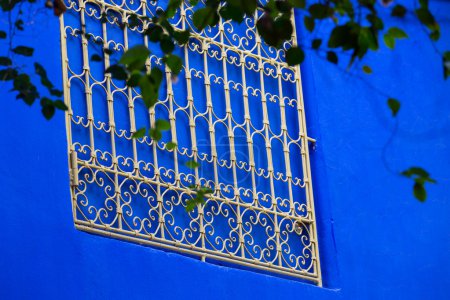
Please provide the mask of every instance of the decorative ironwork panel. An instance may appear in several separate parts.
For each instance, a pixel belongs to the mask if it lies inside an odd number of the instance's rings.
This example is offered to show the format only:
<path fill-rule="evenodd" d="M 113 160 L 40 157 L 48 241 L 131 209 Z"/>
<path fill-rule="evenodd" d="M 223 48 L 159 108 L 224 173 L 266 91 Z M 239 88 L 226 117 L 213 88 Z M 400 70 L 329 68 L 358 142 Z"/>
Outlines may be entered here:
<path fill-rule="evenodd" d="M 153 17 L 161 2 L 142 0 L 68 0 L 68 10 L 61 19 L 61 36 L 65 100 L 68 107 L 66 122 L 74 222 L 78 229 L 129 241 L 160 247 L 198 256 L 205 260 L 220 261 L 301 278 L 321 285 L 321 278 L 313 200 L 308 144 L 312 139 L 307 135 L 299 67 L 289 67 L 284 61 L 284 52 L 264 45 L 255 28 L 256 18 L 246 18 L 242 24 L 220 21 L 218 26 L 198 32 L 192 24 L 193 9 L 186 1 L 171 22 L 179 29 L 190 29 L 194 32 L 186 45 L 174 51 L 184 59 L 184 68 L 176 79 L 167 68 L 158 103 L 150 111 L 145 107 L 138 90 L 129 87 L 104 72 L 107 67 L 118 60 L 123 52 L 134 45 L 145 44 L 152 52 L 147 61 L 147 67 L 162 66 L 160 46 L 151 43 L 144 33 L 151 18 L 138 18 L 138 26 L 127 26 L 131 15 Z M 170 120 L 171 128 L 158 143 L 148 137 L 133 139 L 132 134 L 141 127 L 150 127 L 160 118 Z M 185 210 L 186 201 L 196 195 L 189 187 L 194 184 L 211 187 L 214 191 L 203 205 L 188 214 Z M 201 166 L 194 170 L 187 168 L 184 163 L 193 159 Z M 178 144 L 174 150 L 168 150 L 164 147 L 170 140 Z M 291 43 L 285 43 L 285 48 L 297 43 L 295 34 Z M 89 58 L 96 54 L 102 61 L 93 61 Z"/>

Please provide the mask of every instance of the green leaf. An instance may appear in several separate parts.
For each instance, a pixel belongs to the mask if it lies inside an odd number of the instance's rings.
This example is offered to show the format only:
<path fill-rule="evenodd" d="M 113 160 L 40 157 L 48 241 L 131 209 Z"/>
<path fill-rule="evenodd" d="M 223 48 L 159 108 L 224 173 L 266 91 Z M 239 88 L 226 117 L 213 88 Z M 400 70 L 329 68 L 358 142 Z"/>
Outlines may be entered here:
<path fill-rule="evenodd" d="M 154 140 L 158 141 L 162 138 L 162 134 L 161 131 L 158 130 L 154 128 L 153 128 L 149 130 L 150 137 Z"/>
<path fill-rule="evenodd" d="M 51 92 L 53 85 L 50 81 L 47 76 L 47 74 L 43 66 L 36 62 L 34 64 L 35 69 L 35 73 L 39 76 L 41 80 L 41 84 L 43 85 Z"/>
<path fill-rule="evenodd" d="M 389 49 L 393 49 L 395 46 L 395 39 L 387 33 L 386 33 L 383 38 L 385 44 Z"/>
<path fill-rule="evenodd" d="M 338 63 L 338 58 L 335 52 L 331 51 L 328 51 L 326 57 L 329 62 L 336 64 Z"/>
<path fill-rule="evenodd" d="M 393 98 L 389 98 L 387 102 L 388 105 L 391 110 L 391 111 L 394 118 L 397 114 L 400 108 L 400 102 L 397 100 Z"/>
<path fill-rule="evenodd" d="M 171 18 L 175 15 L 177 8 L 179 8 L 182 2 L 182 0 L 170 0 L 168 5 L 165 11 L 166 16 L 167 18 Z"/>
<path fill-rule="evenodd" d="M 429 8 L 423 8 L 423 7 L 416 10 L 415 11 L 417 17 L 421 23 L 431 30 L 439 30 L 439 26 L 434 17 L 428 9 Z"/>
<path fill-rule="evenodd" d="M 151 81 L 154 86 L 156 93 L 158 93 L 159 88 L 162 81 L 163 75 L 162 71 L 157 67 L 153 67 L 149 76 L 150 81 Z"/>
<path fill-rule="evenodd" d="M 430 35 L 429 34 L 431 40 L 436 41 L 440 39 L 440 32 L 439 30 L 435 30 L 431 32 Z"/>
<path fill-rule="evenodd" d="M 227 5 L 228 5 L 233 9 L 247 15 L 253 15 L 257 7 L 257 1 L 255 0 L 248 0 L 244 1 L 240 0 L 227 0 Z M 209 1 L 207 2 L 211 2 L 213 1 Z"/>
<path fill-rule="evenodd" d="M 308 31 L 312 32 L 314 29 L 315 25 L 315 21 L 312 17 L 306 16 L 304 18 L 304 24 Z"/>
<path fill-rule="evenodd" d="M 99 62 L 103 61 L 102 57 L 100 55 L 96 54 L 95 54 L 91 56 L 90 60 L 95 62 Z"/>
<path fill-rule="evenodd" d="M 52 96 L 61 97 L 64 95 L 63 91 L 53 88 L 52 88 L 48 90 L 51 92 L 50 93 Z"/>
<path fill-rule="evenodd" d="M 139 82 L 142 76 L 143 76 L 140 71 L 134 70 L 128 79 L 127 82 L 127 86 L 131 87 L 135 87 L 139 85 Z"/>
<path fill-rule="evenodd" d="M 105 70 L 105 73 L 110 73 L 112 78 L 119 80 L 126 80 L 128 76 L 126 71 L 123 66 L 115 64 L 113 65 L 112 65 Z"/>
<path fill-rule="evenodd" d="M 144 128 L 141 128 L 136 131 L 132 134 L 132 138 L 136 139 L 143 138 L 145 136 L 146 132 L 146 128 L 142 127 Z"/>
<path fill-rule="evenodd" d="M 424 181 L 435 184 L 436 182 L 437 184 L 437 181 L 433 179 L 428 177 L 429 178 L 424 178 Z"/>
<path fill-rule="evenodd" d="M 162 73 L 160 69 L 156 67 L 153 67 L 151 73 L 141 77 L 139 81 L 139 86 L 141 90 L 142 99 L 143 99 L 146 106 L 148 108 L 152 107 L 158 100 L 158 95 L 159 87 L 161 83 L 162 79 Z"/>
<path fill-rule="evenodd" d="M 47 120 L 49 120 L 54 116 L 55 112 L 55 107 L 50 105 L 45 105 L 44 107 L 43 105 L 41 111 L 44 116 Z"/>
<path fill-rule="evenodd" d="M 193 169 L 198 168 L 199 166 L 199 165 L 196 161 L 192 160 L 191 161 L 187 161 L 185 164 L 188 168 Z"/>
<path fill-rule="evenodd" d="M 180 57 L 176 55 L 170 54 L 168 55 L 166 55 L 163 60 L 170 69 L 174 74 L 179 74 L 182 68 L 183 64 L 183 63 Z"/>
<path fill-rule="evenodd" d="M 149 75 L 145 75 L 147 76 L 142 76 L 139 81 L 139 86 L 141 91 L 141 95 L 144 102 L 147 108 L 151 107 L 157 102 L 158 94 L 155 84 Z"/>
<path fill-rule="evenodd" d="M 13 77 L 13 90 L 18 92 L 15 99 L 22 99 L 26 104 L 31 105 L 33 104 L 35 100 L 39 98 L 39 94 L 35 85 L 31 83 L 29 75 L 25 73 L 17 74 L 17 71 L 13 69 L 12 73 L 16 73 L 12 75 Z M 53 102 L 47 98 L 43 99 L 45 100 L 41 99 L 41 103 L 47 103 L 52 106 Z"/>
<path fill-rule="evenodd" d="M 3 56 L 1 57 L 0 58 L 0 65 L 3 66 L 11 66 L 12 64 L 12 62 L 10 58 Z"/>
<path fill-rule="evenodd" d="M 134 70 L 138 70 L 142 69 L 145 65 L 145 63 L 148 58 L 150 54 L 150 50 L 144 45 L 137 45 L 127 50 L 122 56 L 119 61 L 120 64 L 126 65 L 128 70 L 132 71 Z"/>
<path fill-rule="evenodd" d="M 244 11 L 237 9 L 236 8 L 229 4 L 226 5 L 220 8 L 219 12 L 221 17 L 226 20 L 232 20 L 238 23 L 241 23 L 244 19 L 245 15 Z"/>
<path fill-rule="evenodd" d="M 173 34 L 173 38 L 181 45 L 182 45 L 186 44 L 189 40 L 190 35 L 190 31 L 188 30 L 181 31 L 176 30 Z"/>
<path fill-rule="evenodd" d="M 328 47 L 331 48 L 337 48 L 346 45 L 348 39 L 351 35 L 351 28 L 347 25 L 343 25 L 339 26 L 336 26 L 332 31 L 330 35 L 330 37 L 328 41 Z"/>
<path fill-rule="evenodd" d="M 262 17 L 258 19 L 257 26 L 257 30 L 260 35 L 268 45 L 280 48 L 283 43 L 291 38 L 293 31 L 293 27 L 290 18 L 286 15 L 281 16 L 275 19 L 272 18 L 268 13 L 264 13 Z"/>
<path fill-rule="evenodd" d="M 450 51 L 445 51 L 443 54 L 443 56 L 444 60 L 449 61 L 450 61 Z"/>
<path fill-rule="evenodd" d="M 371 23 L 371 27 L 376 30 L 380 30 L 384 29 L 384 24 L 382 20 L 376 15 L 372 14 L 368 14 L 366 17 L 367 20 Z"/>
<path fill-rule="evenodd" d="M 290 47 L 286 52 L 286 61 L 289 66 L 292 66 L 300 64 L 304 61 L 305 56 L 304 52 L 301 48 L 295 47 Z"/>
<path fill-rule="evenodd" d="M 5 31 L 0 30 L 0 39 L 6 39 L 7 35 Z"/>
<path fill-rule="evenodd" d="M 204 186 L 203 186 L 199 188 L 198 193 L 204 194 L 204 195 L 213 193 L 213 190 L 211 188 Z"/>
<path fill-rule="evenodd" d="M 391 36 L 396 39 L 401 39 L 408 38 L 408 35 L 401 29 L 397 27 L 390 27 L 387 33 Z"/>
<path fill-rule="evenodd" d="M 161 38 L 160 43 L 160 47 L 161 49 L 165 54 L 170 53 L 174 50 L 175 46 L 175 45 L 171 38 L 167 35 L 163 35 Z"/>
<path fill-rule="evenodd" d="M 23 20 L 19 19 L 14 23 L 14 24 L 16 28 L 20 31 L 23 31 L 24 29 L 23 24 L 24 26 L 24 24 Z"/>
<path fill-rule="evenodd" d="M 14 52 L 14 53 L 25 56 L 29 56 L 28 57 L 33 55 L 34 49 L 26 46 L 18 46 L 11 50 Z"/>
<path fill-rule="evenodd" d="M 407 11 L 405 7 L 402 5 L 398 4 L 394 6 L 392 10 L 391 15 L 396 17 L 400 17 L 400 18 L 404 17 Z"/>
<path fill-rule="evenodd" d="M 391 49 L 393 49 L 395 46 L 395 39 L 403 39 L 408 37 L 408 35 L 401 29 L 397 27 L 391 27 L 387 32 L 384 36 L 384 41 L 387 47 Z"/>
<path fill-rule="evenodd" d="M 103 51 L 105 54 L 111 55 L 115 52 L 114 51 L 108 48 L 104 48 Z"/>
<path fill-rule="evenodd" d="M 100 21 L 102 24 L 107 23 L 108 19 L 108 16 L 106 12 L 103 12 L 101 15 Z"/>
<path fill-rule="evenodd" d="M 157 129 L 159 131 L 165 131 L 170 130 L 171 127 L 169 122 L 165 120 L 161 119 L 157 119 L 155 123 L 155 129 Z"/>
<path fill-rule="evenodd" d="M 128 20 L 128 24 L 129 28 L 133 29 L 134 28 L 138 26 L 139 24 L 139 17 L 135 14 L 133 13 L 129 16 Z"/>
<path fill-rule="evenodd" d="M 402 172 L 401 171 L 401 175 L 409 178 L 413 178 L 415 183 L 413 189 L 414 196 L 421 202 L 425 201 L 427 196 L 426 191 L 424 186 L 426 182 L 431 183 L 436 183 L 436 180 L 430 178 L 430 174 L 427 171 L 420 167 L 410 167 L 410 168 Z"/>
<path fill-rule="evenodd" d="M 165 29 L 169 35 L 170 36 L 172 36 L 175 30 L 175 29 L 172 25 L 172 24 L 167 21 L 168 20 L 163 19 L 159 21 L 161 22 L 160 23 L 163 28 L 165 28 Z M 162 34 L 165 35 L 165 34 L 166 33 Z M 163 37 L 162 35 L 161 38 Z"/>
<path fill-rule="evenodd" d="M 402 172 L 401 175 L 405 176 L 410 178 L 411 177 L 415 175 L 419 177 L 423 177 L 428 178 L 430 174 L 427 171 L 420 167 L 410 167 L 410 168 Z"/>
<path fill-rule="evenodd" d="M 219 17 L 216 10 L 212 7 L 206 6 L 208 7 L 201 8 L 194 12 L 193 19 L 194 26 L 199 30 L 203 30 L 206 26 L 213 26 L 218 23 L 219 19 Z"/>
<path fill-rule="evenodd" d="M 163 28 L 161 26 L 157 25 L 153 25 L 147 29 L 145 34 L 149 36 L 149 40 L 153 42 L 159 42 L 164 32 Z"/>
<path fill-rule="evenodd" d="M 367 49 L 375 50 L 373 51 L 378 50 L 379 46 L 378 44 L 378 40 L 376 35 L 370 27 L 362 27 L 360 30 L 358 38 L 358 44 L 360 48 L 360 52 L 358 54 L 361 59 Z"/>
<path fill-rule="evenodd" d="M 207 195 L 208 195 L 214 192 L 208 187 L 204 187 L 204 186 L 193 191 L 196 192 L 196 196 L 193 198 L 186 201 L 186 211 L 189 212 L 193 211 L 197 205 L 204 205 L 206 202 Z M 195 184 L 194 186 L 190 186 L 191 189 L 195 189 Z"/>
<path fill-rule="evenodd" d="M 167 143 L 165 148 L 168 150 L 174 150 L 177 146 L 177 144 L 173 142 L 169 142 Z"/>
<path fill-rule="evenodd" d="M 416 182 L 413 187 L 413 191 L 414 195 L 419 201 L 423 202 L 426 200 L 427 196 L 426 189 L 425 191 L 424 184 L 422 183 Z"/>
<path fill-rule="evenodd" d="M 292 6 L 296 8 L 301 8 L 301 9 L 305 8 L 306 4 L 306 0 L 288 0 L 288 3 Z"/>
<path fill-rule="evenodd" d="M 41 111 L 44 116 L 47 120 L 49 120 L 54 116 L 55 112 L 55 106 L 54 106 L 52 101 L 49 99 L 45 97 L 41 99 L 41 107 L 42 107 Z"/>
<path fill-rule="evenodd" d="M 308 10 L 311 15 L 314 19 L 324 19 L 330 17 L 333 13 L 334 12 L 333 8 L 328 5 L 319 3 L 318 3 L 311 5 Z"/>
<path fill-rule="evenodd" d="M 428 2 L 430 1 L 426 0 L 419 0 L 419 2 L 420 6 L 424 8 L 428 8 Z"/>
<path fill-rule="evenodd" d="M 53 103 L 54 107 L 60 110 L 64 111 L 68 110 L 68 108 L 62 100 L 55 100 Z"/>
<path fill-rule="evenodd" d="M 193 211 L 198 204 L 204 204 L 205 200 L 197 197 L 193 198 L 186 201 L 186 206 L 185 210 L 188 212 L 189 212 Z"/>
<path fill-rule="evenodd" d="M 20 73 L 22 74 L 19 74 L 14 78 L 13 89 L 17 91 L 26 93 L 26 89 L 27 91 L 30 87 L 31 81 L 30 82 L 30 77 L 29 75 L 25 73 Z"/>
<path fill-rule="evenodd" d="M 364 64 L 363 69 L 364 73 L 368 74 L 372 74 L 372 70 L 369 66 L 365 65 Z"/>
<path fill-rule="evenodd" d="M 2 0 L 1 2 L 0 0 L 0 5 L 1 9 L 5 12 L 7 11 L 11 11 L 17 4 L 23 2 L 19 0 L 9 0 L 11 1 L 6 0 Z"/>
<path fill-rule="evenodd" d="M 16 69 L 12 68 L 8 68 L 0 70 L 0 81 L 7 81 L 12 80 L 18 76 L 18 73 Z"/>
<path fill-rule="evenodd" d="M 312 42 L 312 47 L 313 49 L 317 49 L 320 48 L 321 44 L 322 44 L 322 40 L 320 39 L 313 39 Z"/>

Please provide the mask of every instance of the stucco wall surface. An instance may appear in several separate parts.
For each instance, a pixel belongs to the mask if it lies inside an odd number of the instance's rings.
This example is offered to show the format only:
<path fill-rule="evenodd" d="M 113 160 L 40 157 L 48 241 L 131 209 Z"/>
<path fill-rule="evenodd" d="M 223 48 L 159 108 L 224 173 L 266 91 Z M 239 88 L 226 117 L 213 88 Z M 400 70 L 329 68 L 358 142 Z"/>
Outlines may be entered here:
<path fill-rule="evenodd" d="M 15 100 L 8 84 L 0 83 L 0 299 L 118 299 L 122 298 L 155 299 L 443 299 L 450 297 L 450 204 L 450 80 L 443 81 L 441 61 L 419 25 L 410 15 L 404 20 L 391 20 L 389 24 L 403 26 L 412 38 L 398 43 L 394 52 L 382 45 L 380 51 L 370 54 L 365 61 L 375 72 L 371 75 L 358 74 L 362 80 L 336 68 L 314 53 L 308 53 L 302 72 L 310 135 L 318 140 L 316 149 L 311 155 L 321 255 L 325 288 L 319 288 L 310 284 L 254 272 L 205 263 L 189 257 L 85 233 L 74 229 L 70 201 L 64 121 L 63 113 L 59 113 L 49 122 L 42 117 L 37 104 L 31 108 Z M 17 42 L 37 45 L 35 55 L 47 69 L 52 82 L 61 84 L 61 67 L 58 20 L 45 11 L 33 16 L 37 25 L 17 37 Z M 394 173 L 414 164 L 425 167 L 439 183 L 428 187 L 428 200 L 421 204 L 412 197 L 412 182 Z M 450 1 L 433 1 L 430 5 L 441 23 L 442 31 L 438 49 L 450 49 Z M 386 105 L 386 98 L 378 94 L 373 86 L 402 101 L 402 106 L 398 118 L 398 129 L 390 140 L 395 124 Z M 0 27 L 6 26 L 6 15 L 0 15 Z M 0 53 L 6 46 L 1 44 Z"/>

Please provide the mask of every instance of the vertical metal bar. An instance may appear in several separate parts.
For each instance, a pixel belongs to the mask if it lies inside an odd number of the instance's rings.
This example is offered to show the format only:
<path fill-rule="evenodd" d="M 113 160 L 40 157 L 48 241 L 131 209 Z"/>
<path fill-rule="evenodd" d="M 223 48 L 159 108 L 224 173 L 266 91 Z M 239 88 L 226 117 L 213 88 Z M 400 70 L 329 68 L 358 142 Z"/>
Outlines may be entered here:
<path fill-rule="evenodd" d="M 288 186 L 289 201 L 290 209 L 291 213 L 294 214 L 294 204 L 292 186 L 292 175 L 290 161 L 290 157 L 289 148 L 287 140 L 287 123 L 285 109 L 285 104 L 283 94 L 282 76 L 281 72 L 281 67 L 279 64 L 277 67 L 278 91 L 279 102 L 281 121 L 281 128 L 283 139 L 283 149 L 285 164 L 285 169 Z"/>
<path fill-rule="evenodd" d="M 210 138 L 211 146 L 211 154 L 213 161 L 215 189 L 216 193 L 219 193 L 220 189 L 219 181 L 218 176 L 218 161 L 216 145 L 215 132 L 214 124 L 213 119 L 213 104 L 212 100 L 210 82 L 208 64 L 208 56 L 207 52 L 209 47 L 209 45 L 206 40 L 203 40 L 202 45 L 203 58 L 204 76 L 204 83 L 206 92 L 206 96 L 208 116 L 208 121 Z"/>
<path fill-rule="evenodd" d="M 189 48 L 185 45 L 183 50 L 184 58 L 184 63 L 185 75 L 187 91 L 186 90 L 189 110 L 189 121 L 190 137 L 192 150 L 193 160 L 198 164 L 198 149 L 195 126 L 194 107 L 194 101 L 192 89 L 191 73 L 189 61 Z M 206 241 L 204 219 L 204 209 L 203 205 L 199 205 L 198 207 L 199 229 L 201 237 L 201 248 L 205 249 L 206 245 Z M 180 14 L 182 19 L 182 30 L 186 30 L 186 16 L 185 5 L 184 2 L 181 6 L 181 10 Z M 200 180 L 198 168 L 194 168 L 195 182 L 195 186 L 198 187 L 200 186 Z M 202 256 L 202 260 L 204 261 L 204 256 Z"/>
<path fill-rule="evenodd" d="M 253 142 L 251 134 L 251 118 L 249 106 L 248 94 L 246 78 L 245 73 L 246 73 L 245 62 L 245 57 L 243 53 L 241 53 L 240 58 L 241 69 L 242 85 L 243 93 L 244 111 L 245 127 L 247 142 L 249 157 L 249 163 L 251 175 L 252 187 L 252 191 L 253 205 L 258 206 L 258 202 L 256 185 L 255 170 L 255 162 L 254 153 Z"/>
<path fill-rule="evenodd" d="M 272 156 L 271 146 L 269 134 L 269 129 L 270 125 L 269 121 L 265 88 L 264 77 L 264 68 L 261 51 L 262 45 L 262 41 L 260 35 L 256 32 L 257 53 L 259 57 L 259 68 L 258 68 L 260 77 L 261 97 L 262 106 L 263 110 L 263 120 L 264 128 L 266 153 L 267 157 L 268 165 L 268 171 L 269 175 L 272 206 L 271 207 L 274 213 L 277 211 L 277 205 L 275 193 L 274 180 L 274 170 Z M 281 251 L 279 229 L 278 224 L 277 215 L 273 215 L 274 229 L 276 237 L 276 255 L 278 259 L 278 264 L 281 265 Z M 256 19 L 255 22 L 256 25 Z"/>
<path fill-rule="evenodd" d="M 82 40 L 82 48 L 83 66 L 86 101 L 87 111 L 87 115 L 89 131 L 89 135 L 91 155 L 91 158 L 95 163 L 96 159 L 94 139 L 94 133 L 93 126 L 94 118 L 92 102 L 92 93 L 90 85 L 90 71 L 89 62 L 88 47 L 88 43 L 87 39 L 85 35 L 86 28 L 85 17 L 85 4 L 84 0 L 79 0 L 80 15 L 80 19 L 82 30 L 81 38 Z"/>
<path fill-rule="evenodd" d="M 71 101 L 70 89 L 70 85 L 68 73 L 68 66 L 67 43 L 67 36 L 64 23 L 64 18 L 62 14 L 59 18 L 60 24 L 61 47 L 62 69 L 63 82 L 64 102 L 68 108 L 65 114 L 66 137 L 68 148 L 68 157 L 69 175 L 71 178 L 70 191 L 72 203 L 72 213 L 74 221 L 78 220 L 77 219 L 77 213 L 76 215 L 77 206 L 75 192 L 77 185 L 74 184 L 73 180 L 76 180 L 78 184 L 78 172 L 75 172 L 75 169 L 78 169 L 78 162 L 74 159 L 77 156 L 72 154 L 76 152 L 73 145 L 72 136 L 72 120 L 73 113 Z"/>
<path fill-rule="evenodd" d="M 232 114 L 232 109 L 230 101 L 229 83 L 228 79 L 227 62 L 227 55 L 226 51 L 223 46 L 224 44 L 224 27 L 222 18 L 220 18 L 219 25 L 219 29 L 221 48 L 221 55 L 223 75 L 224 88 L 226 109 L 227 129 L 229 142 L 230 160 L 232 169 L 233 177 L 233 182 L 234 198 L 236 205 L 236 213 L 238 229 L 239 239 L 239 245 L 241 249 L 241 256 L 245 258 L 245 248 L 242 225 L 242 217 L 241 213 L 239 187 L 238 188 L 236 165 L 236 158 L 234 140 L 234 134 L 232 120 L 231 118 Z"/>
<path fill-rule="evenodd" d="M 117 224 L 118 228 L 122 228 L 122 210 L 120 198 L 121 198 L 121 194 L 119 184 L 118 168 L 117 164 L 118 164 L 116 149 L 116 142 L 115 140 L 116 130 L 114 114 L 114 101 L 113 96 L 111 90 L 111 73 L 105 73 L 106 87 L 107 97 L 108 115 L 110 130 L 111 151 L 113 163 L 114 184 L 116 196 L 116 209 L 118 225 Z M 103 47 L 104 49 L 109 47 L 108 43 L 107 26 L 106 22 L 102 23 L 102 27 Z M 104 51 L 104 55 L 105 71 L 110 65 L 109 54 Z M 124 29 L 125 49 L 128 49 L 126 30 L 126 26 Z M 102 8 L 102 12 L 104 12 L 104 5 Z"/>
<path fill-rule="evenodd" d="M 315 212 L 314 203 L 312 181 L 311 175 L 309 153 L 307 129 L 306 128 L 306 120 L 305 116 L 300 67 L 298 64 L 295 68 L 296 89 L 297 97 L 297 107 L 299 118 L 299 133 L 301 137 L 302 145 L 301 144 L 303 174 L 304 178 L 306 193 L 308 211 L 308 215 L 314 222 L 310 223 L 312 230 L 312 235 L 310 238 L 313 248 L 312 250 L 313 256 L 312 258 L 315 263 L 316 267 L 314 271 L 316 273 L 318 280 L 318 285 L 322 287 L 322 280 L 319 254 Z M 297 37 L 294 13 L 292 13 L 293 33 L 292 40 L 293 46 L 297 46 Z"/>

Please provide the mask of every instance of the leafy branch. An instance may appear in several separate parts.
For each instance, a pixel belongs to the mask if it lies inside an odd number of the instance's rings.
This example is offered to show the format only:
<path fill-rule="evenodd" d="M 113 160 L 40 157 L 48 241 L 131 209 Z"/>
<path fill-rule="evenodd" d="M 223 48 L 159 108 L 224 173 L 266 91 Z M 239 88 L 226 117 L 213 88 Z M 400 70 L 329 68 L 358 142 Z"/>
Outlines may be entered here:
<path fill-rule="evenodd" d="M 362 61 L 368 52 L 379 51 L 381 39 L 389 49 L 394 49 L 398 40 L 409 38 L 403 29 L 396 27 L 386 28 L 379 11 L 389 9 L 392 18 L 404 18 L 407 13 L 411 13 L 424 27 L 431 41 L 436 42 L 440 37 L 440 26 L 429 9 L 428 0 L 419 0 L 412 12 L 400 4 L 388 8 L 391 1 L 383 1 L 381 6 L 374 0 L 338 0 L 316 1 L 308 3 L 304 0 L 270 0 L 263 4 L 256 0 L 208 0 L 204 1 L 190 0 L 190 5 L 194 7 L 193 23 L 198 31 L 218 25 L 221 19 L 241 23 L 247 17 L 257 17 L 256 29 L 259 36 L 266 44 L 278 49 L 284 49 L 286 63 L 290 66 L 300 65 L 305 59 L 306 45 L 289 44 L 295 30 L 292 21 L 294 8 L 303 14 L 303 26 L 309 32 L 314 33 L 320 23 L 326 20 L 333 20 L 333 26 L 328 34 L 322 34 L 311 40 L 311 49 L 325 53 L 325 57 L 331 64 L 340 65 L 343 57 L 348 56 L 347 70 L 351 68 L 356 61 Z M 165 10 L 159 10 L 155 16 L 151 18 L 131 13 L 120 26 L 134 28 L 140 24 L 147 24 L 145 34 L 150 42 L 158 44 L 163 53 L 162 61 L 165 66 L 165 70 L 156 66 L 150 68 L 149 58 L 150 50 L 144 45 L 138 45 L 126 50 L 120 59 L 105 70 L 106 75 L 125 82 L 128 87 L 138 89 L 147 108 L 151 110 L 158 101 L 159 91 L 165 73 L 175 78 L 183 68 L 182 58 L 172 53 L 176 47 L 188 43 L 191 34 L 190 30 L 179 30 L 172 25 L 170 21 L 183 4 L 183 0 L 170 0 Z M 68 109 L 59 98 L 63 95 L 49 80 L 43 67 L 35 62 L 35 72 L 40 78 L 40 82 L 56 100 L 40 96 L 35 85 L 31 81 L 30 76 L 17 67 L 12 58 L 15 54 L 28 57 L 33 56 L 33 49 L 26 46 L 12 47 L 12 35 L 10 30 L 9 56 L 0 57 L 0 81 L 12 81 L 17 97 L 30 105 L 37 99 L 41 100 L 42 112 L 47 119 L 51 118 L 56 109 Z M 421 201 L 426 199 L 425 183 L 435 183 L 426 171 L 418 167 L 413 167 L 399 174 L 414 180 L 413 192 L 415 197 Z M 170 123 L 165 120 L 156 120 L 150 129 L 141 128 L 132 133 L 132 137 L 139 139 L 148 135 L 157 142 L 162 138 L 162 132 L 170 129 Z M 195 186 L 196 198 L 187 205 L 187 210 L 192 210 L 195 205 L 204 203 L 203 198 L 211 192 L 207 188 Z M 27 2 L 32 3 L 36 0 L 0 0 L 2 10 L 8 12 L 11 19 L 11 11 L 19 4 Z M 387 95 L 386 103 L 395 119 L 401 107 L 400 101 Z M 439 54 L 442 58 L 444 78 L 450 77 L 450 50 Z M 48 0 L 45 5 L 54 9 L 55 16 L 65 12 L 65 7 L 61 0 Z M 19 18 L 14 23 L 15 30 L 24 30 L 23 21 Z M 165 147 L 170 151 L 177 151 L 177 145 L 170 141 Z M 367 74 L 372 74 L 372 68 L 365 64 L 362 69 Z M 102 13 L 101 22 L 108 22 L 108 13 Z M 101 57 L 96 54 L 91 57 L 91 61 L 102 61 Z M 105 56 L 112 54 L 110 49 L 103 49 Z M 0 38 L 7 38 L 6 32 L 0 31 Z M 197 162 L 193 161 L 190 167 L 198 168 Z M 87 39 L 91 37 L 83 32 Z"/>
<path fill-rule="evenodd" d="M 55 87 L 49 79 L 43 66 L 37 62 L 34 63 L 34 72 L 39 77 L 41 85 L 46 88 L 48 95 L 42 96 L 33 82 L 30 76 L 24 68 L 18 65 L 16 61 L 16 55 L 22 58 L 31 58 L 34 53 L 34 48 L 22 45 L 13 46 L 14 44 L 13 39 L 16 31 L 24 31 L 24 22 L 22 18 L 22 5 L 25 3 L 34 3 L 34 0 L 22 1 L 24 0 L 0 0 L 0 6 L 2 11 L 8 13 L 9 27 L 9 32 L 0 31 L 0 39 L 9 39 L 8 44 L 8 56 L 0 56 L 0 81 L 13 83 L 11 91 L 16 92 L 16 98 L 21 100 L 28 105 L 32 105 L 36 100 L 40 100 L 41 109 L 43 116 L 47 119 L 51 119 L 54 115 L 56 110 L 67 110 L 67 107 L 61 99 L 63 92 Z M 16 18 L 13 22 L 13 13 L 17 9 Z"/>

